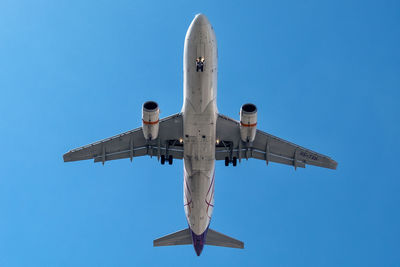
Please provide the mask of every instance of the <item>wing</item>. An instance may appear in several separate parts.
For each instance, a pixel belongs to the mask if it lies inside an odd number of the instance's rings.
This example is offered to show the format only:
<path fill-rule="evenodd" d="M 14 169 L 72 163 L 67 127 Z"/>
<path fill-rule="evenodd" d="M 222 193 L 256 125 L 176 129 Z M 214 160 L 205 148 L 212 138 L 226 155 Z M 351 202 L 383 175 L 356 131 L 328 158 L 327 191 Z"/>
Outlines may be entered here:
<path fill-rule="evenodd" d="M 306 163 L 307 164 L 332 169 L 337 169 L 337 162 L 326 156 L 276 137 L 265 132 L 257 130 L 255 139 L 251 145 L 247 147 L 246 143 L 241 141 L 240 134 L 240 126 L 239 122 L 228 117 L 219 114 L 217 120 L 217 137 L 220 141 L 216 148 L 216 160 L 224 160 L 227 156 L 230 160 L 234 157 L 240 160 L 243 158 L 253 158 L 263 160 L 268 164 L 268 162 L 274 162 L 294 166 L 295 168 L 300 167 L 305 168 Z"/>
<path fill-rule="evenodd" d="M 159 136 L 157 139 L 150 141 L 146 141 L 141 127 L 85 146 L 74 149 L 63 155 L 64 162 L 94 159 L 94 162 L 102 162 L 119 159 L 137 157 L 147 155 L 160 157 L 162 155 L 168 156 L 171 155 L 176 159 L 183 159 L 183 144 L 179 141 L 182 136 L 183 128 L 182 115 L 179 113 L 160 120 L 159 129 Z"/>

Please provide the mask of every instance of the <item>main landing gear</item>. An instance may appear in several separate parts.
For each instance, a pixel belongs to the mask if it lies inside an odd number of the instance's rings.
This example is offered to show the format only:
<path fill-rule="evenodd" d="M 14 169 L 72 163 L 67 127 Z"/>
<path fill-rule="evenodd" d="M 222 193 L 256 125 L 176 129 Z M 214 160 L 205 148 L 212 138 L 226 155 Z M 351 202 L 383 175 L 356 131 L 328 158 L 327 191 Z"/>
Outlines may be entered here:
<path fill-rule="evenodd" d="M 235 157 L 233 157 L 231 161 L 229 158 L 230 157 L 225 157 L 225 166 L 229 166 L 229 163 L 233 163 L 232 164 L 235 168 L 237 165 L 237 158 Z"/>
<path fill-rule="evenodd" d="M 170 156 L 169 154 L 168 159 L 166 159 L 165 155 L 161 155 L 161 164 L 164 165 L 166 160 L 167 160 L 168 160 L 168 164 L 171 165 L 173 164 L 173 158 L 171 154 Z"/>

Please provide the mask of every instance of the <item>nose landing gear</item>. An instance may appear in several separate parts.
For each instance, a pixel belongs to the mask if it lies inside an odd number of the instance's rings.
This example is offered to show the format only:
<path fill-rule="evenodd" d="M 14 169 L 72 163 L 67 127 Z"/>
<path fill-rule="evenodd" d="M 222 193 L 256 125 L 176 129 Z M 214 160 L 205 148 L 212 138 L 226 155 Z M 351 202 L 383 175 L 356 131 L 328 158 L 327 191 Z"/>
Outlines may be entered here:
<path fill-rule="evenodd" d="M 202 57 L 198 57 L 196 60 L 196 72 L 200 72 L 199 71 L 203 72 L 204 67 L 204 63 L 205 59 Z"/>

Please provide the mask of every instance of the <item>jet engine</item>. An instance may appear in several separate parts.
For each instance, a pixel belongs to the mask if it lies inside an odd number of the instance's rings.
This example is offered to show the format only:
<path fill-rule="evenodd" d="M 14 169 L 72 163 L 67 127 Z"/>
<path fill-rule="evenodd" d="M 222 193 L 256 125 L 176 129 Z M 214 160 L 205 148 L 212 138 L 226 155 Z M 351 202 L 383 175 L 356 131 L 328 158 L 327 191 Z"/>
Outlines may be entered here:
<path fill-rule="evenodd" d="M 240 112 L 240 132 L 242 141 L 247 143 L 248 142 L 253 142 L 255 138 L 256 133 L 257 117 L 257 109 L 255 105 L 250 103 L 249 103 L 242 105 Z"/>
<path fill-rule="evenodd" d="M 144 137 L 147 140 L 153 140 L 157 138 L 158 137 L 159 127 L 159 108 L 157 103 L 153 101 L 148 101 L 143 104 L 142 113 L 142 126 Z"/>

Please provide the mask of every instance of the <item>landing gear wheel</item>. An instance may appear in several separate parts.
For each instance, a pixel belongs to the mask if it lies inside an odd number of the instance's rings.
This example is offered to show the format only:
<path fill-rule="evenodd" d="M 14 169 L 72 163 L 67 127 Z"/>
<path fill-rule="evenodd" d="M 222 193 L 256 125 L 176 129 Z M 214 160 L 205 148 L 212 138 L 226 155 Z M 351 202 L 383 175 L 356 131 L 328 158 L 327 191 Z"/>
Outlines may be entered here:
<path fill-rule="evenodd" d="M 161 155 L 161 164 L 164 165 L 165 163 L 165 155 Z"/>
<path fill-rule="evenodd" d="M 233 157 L 233 159 L 232 163 L 234 167 L 237 166 L 237 158 L 235 157 Z"/>
<path fill-rule="evenodd" d="M 173 161 L 173 159 L 172 155 L 169 155 L 168 161 L 169 165 L 172 165 Z"/>
<path fill-rule="evenodd" d="M 229 166 L 229 158 L 227 157 L 225 157 L 225 166 Z"/>

